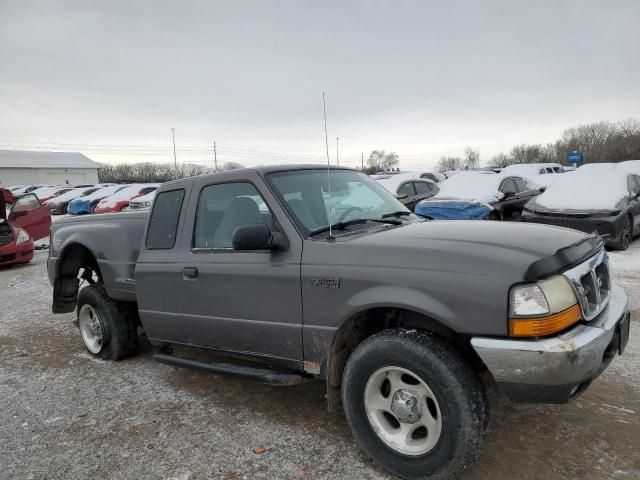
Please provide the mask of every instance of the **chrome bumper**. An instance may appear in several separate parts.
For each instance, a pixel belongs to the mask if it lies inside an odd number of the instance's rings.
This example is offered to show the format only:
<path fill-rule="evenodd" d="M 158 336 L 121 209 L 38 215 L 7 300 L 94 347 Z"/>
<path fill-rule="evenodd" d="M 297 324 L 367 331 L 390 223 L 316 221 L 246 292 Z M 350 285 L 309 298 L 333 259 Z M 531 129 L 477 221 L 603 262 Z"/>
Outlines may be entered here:
<path fill-rule="evenodd" d="M 620 286 L 612 285 L 610 300 L 607 306 L 599 315 L 587 324 L 581 324 L 570 330 L 555 337 L 537 340 L 519 340 L 472 337 L 471 344 L 491 373 L 500 387 L 511 400 L 519 402 L 546 403 L 564 403 L 582 393 L 593 379 L 601 373 L 620 350 L 621 327 L 628 328 L 629 317 L 626 292 Z"/>

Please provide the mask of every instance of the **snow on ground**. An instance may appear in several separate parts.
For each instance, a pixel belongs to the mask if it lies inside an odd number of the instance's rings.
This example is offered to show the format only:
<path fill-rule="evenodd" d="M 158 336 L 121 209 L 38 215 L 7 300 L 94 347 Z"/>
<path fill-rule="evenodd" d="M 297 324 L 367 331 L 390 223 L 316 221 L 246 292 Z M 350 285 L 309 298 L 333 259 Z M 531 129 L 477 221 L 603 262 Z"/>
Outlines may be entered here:
<path fill-rule="evenodd" d="M 51 289 L 46 276 L 46 252 L 37 252 L 32 264 L 0 269 L 3 307 L 0 317 L 0 479 L 35 479 L 134 478 L 140 480 L 181 478 L 196 479 L 334 479 L 393 480 L 369 460 L 356 445 L 343 415 L 327 413 L 322 381 L 294 387 L 271 387 L 247 380 L 170 367 L 153 362 L 150 349 L 144 347 L 136 357 L 120 362 L 98 361 L 85 352 L 71 314 L 51 315 Z M 626 287 L 632 299 L 633 318 L 629 346 L 577 401 L 564 405 L 522 405 L 509 403 L 493 386 L 489 387 L 491 421 L 485 447 L 476 465 L 464 476 L 464 480 L 509 479 L 550 480 L 581 478 L 604 480 L 630 480 L 640 478 L 640 320 L 638 288 L 640 281 L 640 238 L 625 252 L 610 252 L 611 267 L 616 279 Z M 267 451 L 257 456 L 251 450 L 259 446 Z"/>
<path fill-rule="evenodd" d="M 636 311 L 640 310 L 640 238 L 636 238 L 627 250 L 622 252 L 614 251 L 609 251 L 609 263 L 611 272 L 615 281 L 625 288 L 629 297 L 630 306 L 632 311 Z"/>

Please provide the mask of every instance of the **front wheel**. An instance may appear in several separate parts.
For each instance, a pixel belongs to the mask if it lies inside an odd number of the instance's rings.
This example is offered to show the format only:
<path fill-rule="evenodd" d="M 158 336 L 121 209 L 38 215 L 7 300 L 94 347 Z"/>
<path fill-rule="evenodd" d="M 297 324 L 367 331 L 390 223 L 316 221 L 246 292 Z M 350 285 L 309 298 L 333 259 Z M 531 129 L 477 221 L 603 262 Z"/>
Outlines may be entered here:
<path fill-rule="evenodd" d="M 626 250 L 629 246 L 632 240 L 633 236 L 633 224 L 632 217 L 628 215 L 625 218 L 623 225 L 622 225 L 618 239 L 612 246 L 617 250 Z"/>
<path fill-rule="evenodd" d="M 344 372 L 342 391 L 345 414 L 354 435 L 366 453 L 382 466 L 394 474 L 406 479 L 434 479 L 457 478 L 477 457 L 483 444 L 488 424 L 488 405 L 483 385 L 478 376 L 464 361 L 454 348 L 442 341 L 425 333 L 395 329 L 382 332 L 367 339 L 355 349 L 349 359 Z"/>

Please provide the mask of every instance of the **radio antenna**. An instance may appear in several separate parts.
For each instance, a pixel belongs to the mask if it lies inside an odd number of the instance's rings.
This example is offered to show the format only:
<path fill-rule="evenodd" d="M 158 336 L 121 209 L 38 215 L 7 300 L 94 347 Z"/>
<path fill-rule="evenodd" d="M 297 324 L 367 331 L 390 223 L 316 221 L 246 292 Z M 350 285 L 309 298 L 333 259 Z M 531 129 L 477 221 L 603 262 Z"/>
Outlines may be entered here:
<path fill-rule="evenodd" d="M 326 111 L 325 92 L 322 93 L 323 107 L 324 120 L 325 140 L 326 149 L 327 165 L 327 177 L 328 183 L 329 205 L 328 218 L 329 222 L 329 238 L 333 238 L 332 233 L 332 210 L 330 176 L 330 161 L 329 157 L 328 136 L 327 132 Z"/>

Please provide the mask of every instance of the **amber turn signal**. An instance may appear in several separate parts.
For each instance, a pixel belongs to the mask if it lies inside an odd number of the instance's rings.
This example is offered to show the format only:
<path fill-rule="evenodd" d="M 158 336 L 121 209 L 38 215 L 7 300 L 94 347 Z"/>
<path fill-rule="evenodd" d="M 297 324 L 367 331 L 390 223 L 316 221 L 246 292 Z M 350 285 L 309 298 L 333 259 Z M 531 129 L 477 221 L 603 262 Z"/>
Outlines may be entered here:
<path fill-rule="evenodd" d="M 561 331 L 575 323 L 581 319 L 581 311 L 579 305 L 577 304 L 556 314 L 542 317 L 509 319 L 509 331 L 511 336 L 516 337 L 536 337 L 548 335 Z"/>

